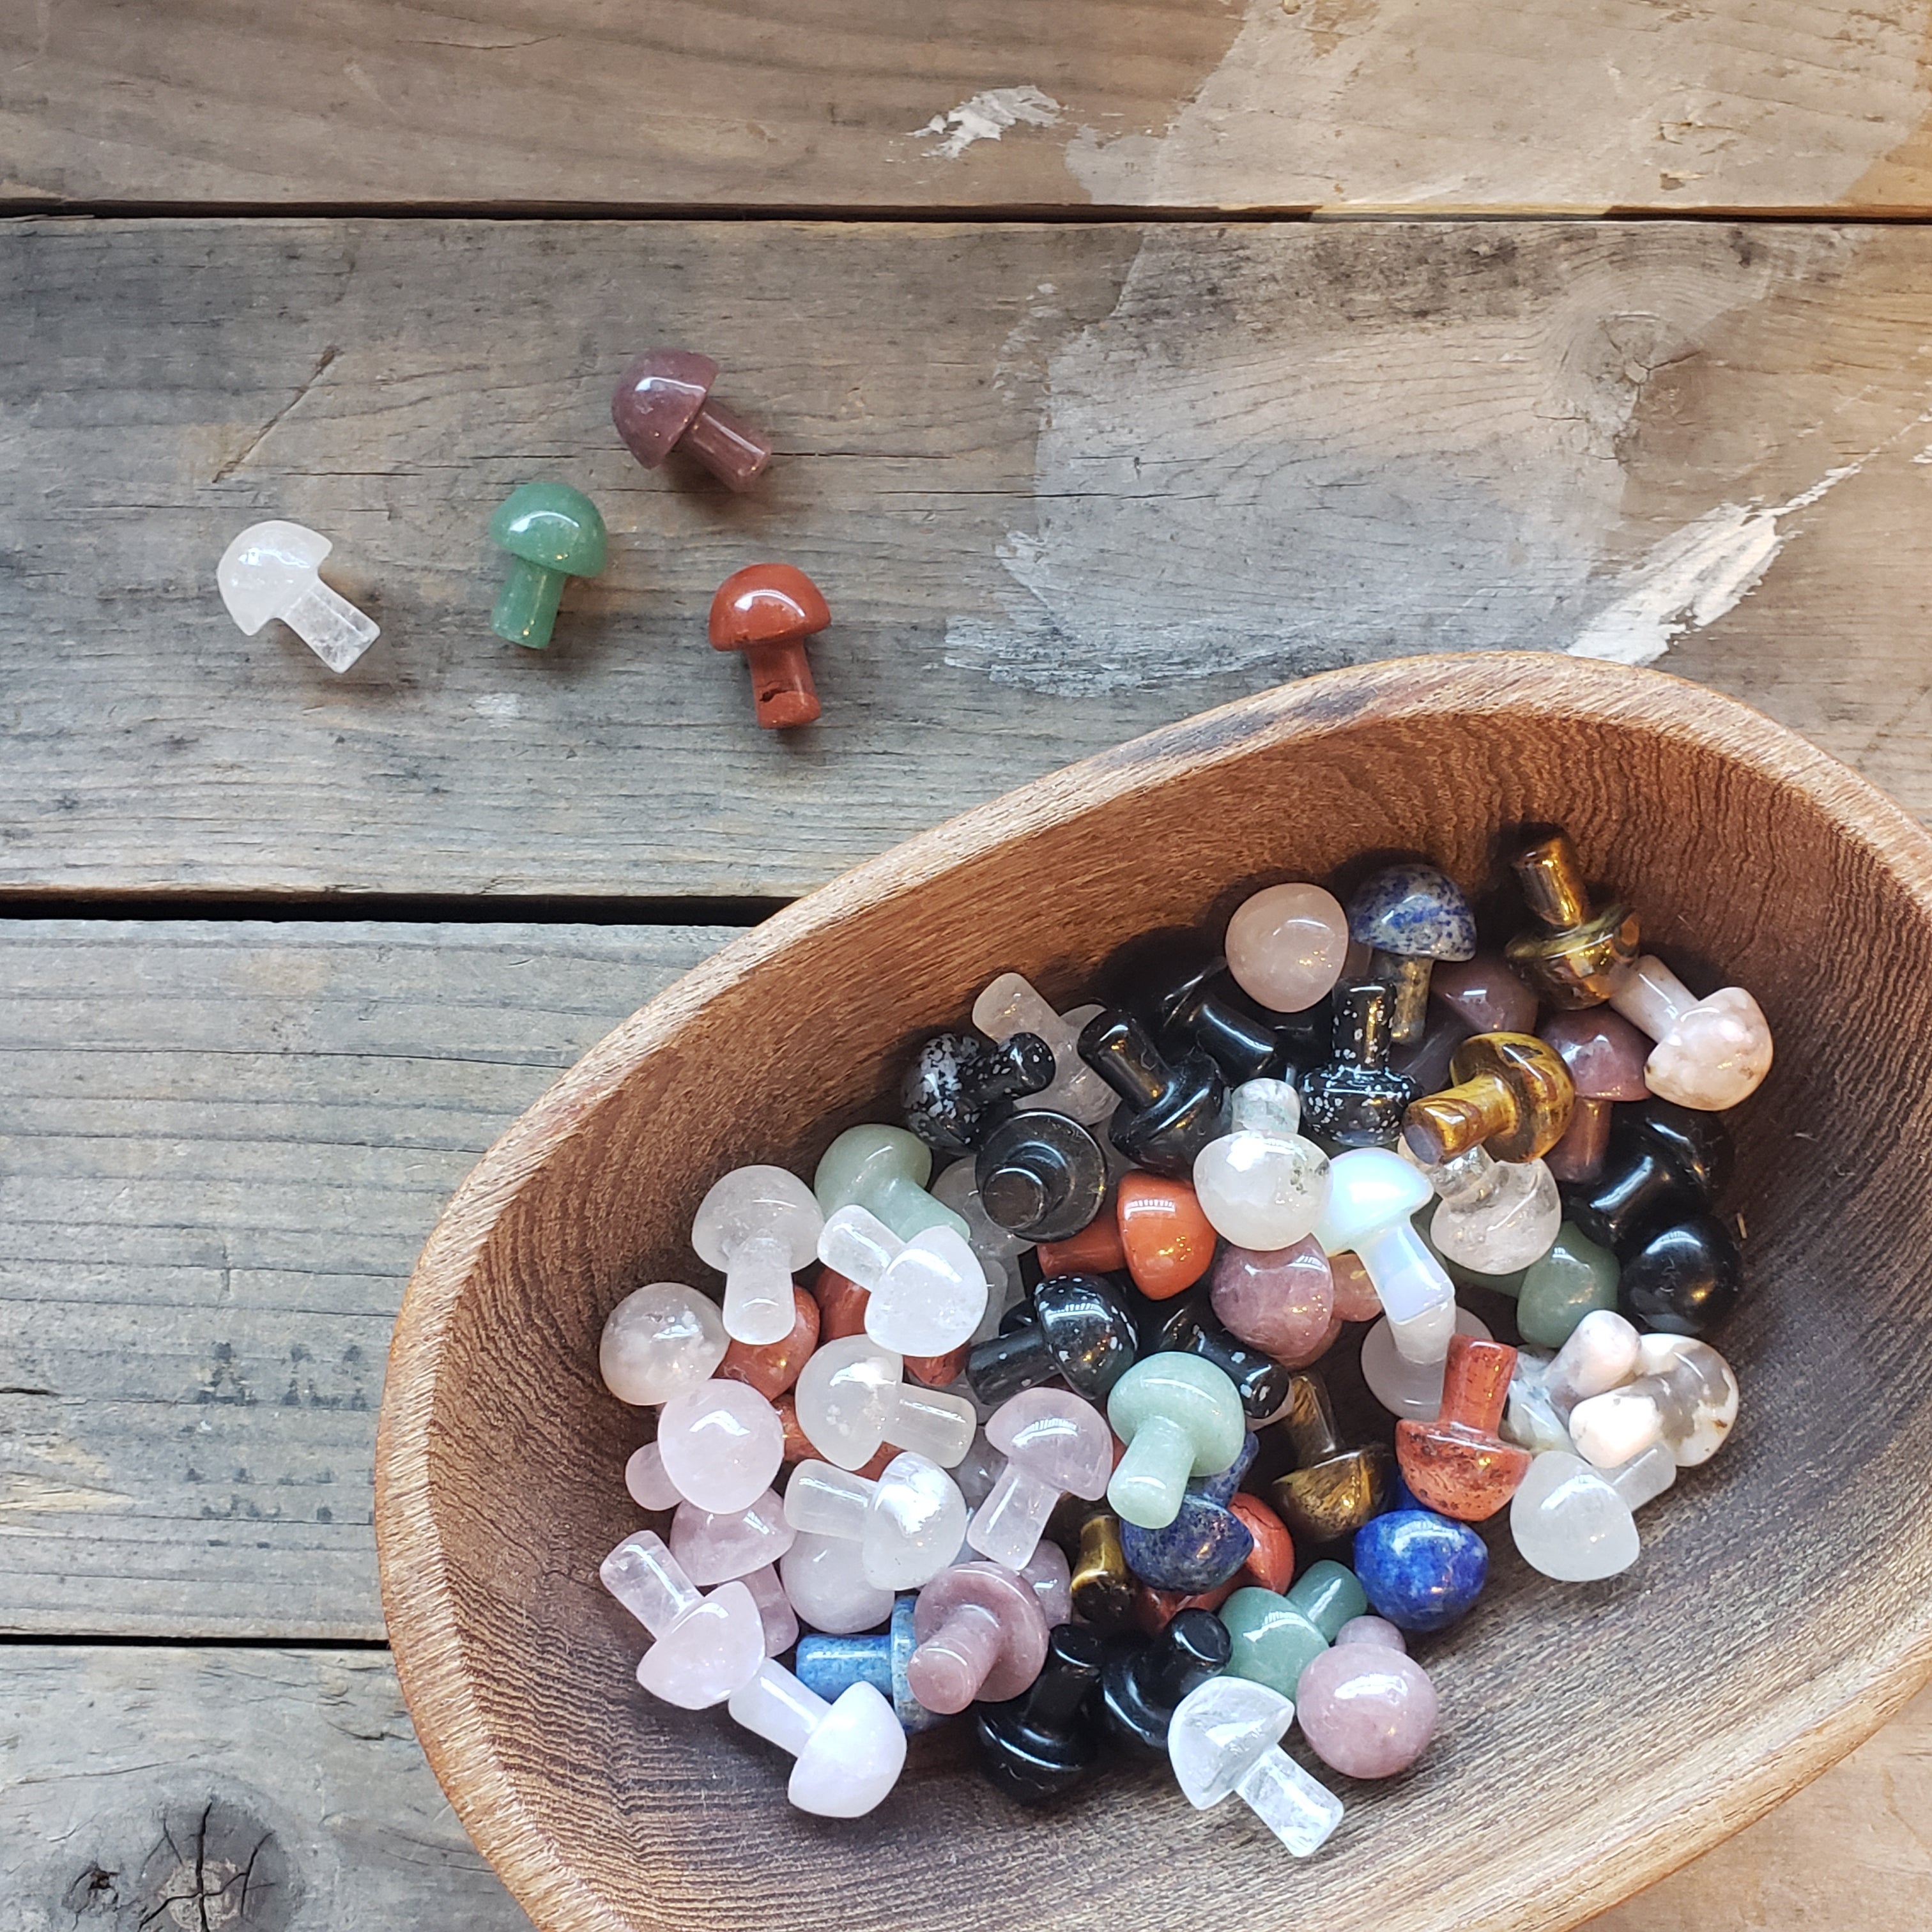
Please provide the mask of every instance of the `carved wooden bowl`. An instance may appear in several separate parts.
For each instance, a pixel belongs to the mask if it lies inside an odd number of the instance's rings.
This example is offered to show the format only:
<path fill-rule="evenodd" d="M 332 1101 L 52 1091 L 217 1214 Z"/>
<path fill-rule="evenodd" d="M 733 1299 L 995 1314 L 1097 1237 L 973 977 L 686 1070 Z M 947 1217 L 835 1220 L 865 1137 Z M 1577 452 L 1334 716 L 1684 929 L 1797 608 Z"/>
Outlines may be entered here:
<path fill-rule="evenodd" d="M 404 1687 L 430 1760 L 476 1842 L 544 1932 L 862 1932 L 1319 1927 L 1324 1932 L 1437 1932 L 1570 1927 L 1753 1820 L 1878 1726 L 1932 1668 L 1932 841 L 1875 790 L 1791 734 L 1732 701 L 1664 676 L 1537 654 L 1392 662 L 1313 678 L 1190 720 L 1047 778 L 884 854 L 748 934 L 620 1026 L 512 1126 L 465 1181 L 423 1252 L 397 1328 L 382 1418 L 376 1510 L 386 1613 Z M 603 1317 L 630 1288 L 655 1277 L 704 1281 L 685 1238 L 694 1204 L 716 1175 L 745 1161 L 811 1166 L 833 1130 L 892 1112 L 889 1096 L 912 1036 L 963 1018 L 976 989 L 1017 968 L 1065 1005 L 1108 950 L 1144 928 L 1210 920 L 1262 883 L 1330 875 L 1373 854 L 1425 854 L 1472 889 L 1496 877 L 1510 828 L 1538 820 L 1567 826 L 1593 878 L 1622 889 L 1699 992 L 1732 979 L 1756 993 L 1778 1042 L 1769 1082 L 1736 1117 L 1748 1299 L 1720 1335 L 1747 1391 L 1735 1442 L 1647 1513 L 1640 1564 L 1611 1583 L 1572 1588 L 1528 1573 L 1493 1525 L 1491 1587 L 1465 1623 L 1424 1647 L 1444 1701 L 1441 1735 L 1414 1772 L 1378 1787 L 1338 1783 L 1349 1814 L 1320 1856 L 1297 1863 L 1234 1803 L 1196 1814 L 1160 1770 L 1111 1772 L 1045 1815 L 1011 1806 L 974 1774 L 946 1732 L 919 1741 L 898 1791 L 868 1820 L 830 1825 L 787 1808 L 784 1759 L 725 1718 L 650 1705 L 632 1677 L 643 1635 L 598 1586 L 598 1559 L 640 1520 L 620 1478 L 641 1420 L 607 1396 L 594 1367 Z"/>

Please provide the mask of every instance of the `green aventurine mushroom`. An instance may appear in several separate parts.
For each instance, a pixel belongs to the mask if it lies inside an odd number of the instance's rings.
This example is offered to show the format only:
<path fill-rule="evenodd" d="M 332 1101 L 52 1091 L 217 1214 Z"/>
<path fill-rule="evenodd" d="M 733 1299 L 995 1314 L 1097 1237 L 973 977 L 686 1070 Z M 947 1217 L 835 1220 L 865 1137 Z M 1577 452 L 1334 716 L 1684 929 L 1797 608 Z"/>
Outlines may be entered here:
<path fill-rule="evenodd" d="M 518 487 L 501 505 L 490 519 L 491 540 L 513 558 L 511 569 L 492 610 L 491 628 L 500 638 L 532 648 L 544 648 L 550 641 L 566 577 L 594 577 L 605 567 L 607 544 L 605 526 L 596 506 L 580 492 L 560 483 L 535 482 Z"/>

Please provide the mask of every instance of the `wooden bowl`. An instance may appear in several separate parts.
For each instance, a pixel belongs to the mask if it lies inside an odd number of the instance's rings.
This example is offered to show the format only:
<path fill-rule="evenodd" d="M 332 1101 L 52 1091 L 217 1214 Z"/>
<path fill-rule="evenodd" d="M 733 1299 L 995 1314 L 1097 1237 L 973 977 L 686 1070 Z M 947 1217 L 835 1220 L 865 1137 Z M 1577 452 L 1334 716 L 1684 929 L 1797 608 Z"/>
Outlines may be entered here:
<path fill-rule="evenodd" d="M 744 936 L 616 1029 L 511 1128 L 464 1184 L 424 1250 L 397 1327 L 382 1418 L 376 1508 L 386 1609 L 402 1682 L 428 1757 L 472 1836 L 544 1932 L 736 1929 L 1101 1932 L 1210 1925 L 1393 1932 L 1571 1926 L 1749 1822 L 1878 1726 L 1932 1668 L 1932 1515 L 1917 1507 L 1932 1455 L 1932 1311 L 1922 1283 L 1932 1246 L 1932 842 L 1875 790 L 1791 734 L 1735 702 L 1661 676 L 1536 654 L 1390 662 L 1316 677 L 1190 720 L 1043 780 L 873 860 Z M 1066 1004 L 1106 951 L 1144 928 L 1210 920 L 1262 883 L 1345 872 L 1368 854 L 1423 853 L 1472 888 L 1493 878 L 1509 828 L 1538 820 L 1566 826 L 1594 878 L 1615 883 L 1700 990 L 1732 979 L 1756 993 L 1776 1032 L 1776 1068 L 1736 1118 L 1749 1294 L 1720 1338 L 1746 1389 L 1735 1442 L 1647 1513 L 1640 1565 L 1610 1584 L 1566 1588 L 1529 1574 L 1497 1533 L 1491 1586 L 1472 1616 L 1425 1650 L 1443 1698 L 1442 1733 L 1414 1772 L 1378 1787 L 1338 1783 L 1349 1814 L 1323 1853 L 1303 1864 L 1281 1852 L 1236 1802 L 1196 1814 L 1159 1770 L 1110 1772 L 1043 1816 L 1006 1803 L 935 1733 L 878 1813 L 832 1825 L 787 1808 L 784 1759 L 715 1712 L 687 1716 L 648 1702 L 632 1676 L 641 1634 L 598 1588 L 598 1559 L 639 1521 L 620 1473 L 643 1420 L 608 1396 L 595 1370 L 601 1322 L 628 1288 L 656 1277 L 700 1280 L 686 1234 L 705 1186 L 736 1163 L 776 1160 L 806 1174 L 834 1130 L 884 1118 L 909 1040 L 963 1017 L 977 988 L 1017 968 Z"/>

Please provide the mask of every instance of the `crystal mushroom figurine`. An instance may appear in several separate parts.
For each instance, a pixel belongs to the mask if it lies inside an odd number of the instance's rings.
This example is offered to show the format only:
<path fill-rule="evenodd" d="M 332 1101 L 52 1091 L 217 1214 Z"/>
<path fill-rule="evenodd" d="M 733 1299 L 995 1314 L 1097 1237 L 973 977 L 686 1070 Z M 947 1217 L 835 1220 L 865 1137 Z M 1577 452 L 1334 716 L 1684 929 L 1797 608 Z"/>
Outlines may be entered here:
<path fill-rule="evenodd" d="M 705 1195 L 692 1225 L 691 1243 L 702 1261 L 726 1274 L 722 1316 L 727 1334 L 735 1341 L 762 1346 L 782 1341 L 791 1331 L 795 1322 L 793 1274 L 813 1260 L 824 1217 L 814 1194 L 797 1177 L 776 1166 L 752 1166 L 736 1169 L 717 1181 Z"/>
<path fill-rule="evenodd" d="M 1344 984 L 1336 989 L 1331 1058 L 1302 1077 L 1300 1092 L 1304 1122 L 1312 1133 L 1344 1148 L 1392 1148 L 1400 1130 L 1406 1109 L 1418 1098 L 1414 1082 L 1390 1068 L 1391 992 L 1378 981 Z"/>
<path fill-rule="evenodd" d="M 968 1520 L 964 1499 L 946 1472 L 922 1456 L 903 1453 L 892 1459 L 876 1481 L 817 1460 L 801 1462 L 791 1474 L 784 1497 L 786 1519 L 799 1531 L 857 1543 L 862 1578 L 874 1588 L 891 1591 L 919 1588 L 938 1574 L 958 1555 Z"/>
<path fill-rule="evenodd" d="M 1139 1020 L 1124 1010 L 1103 1010 L 1083 1029 L 1078 1041 L 1080 1055 L 1121 1096 L 1108 1126 L 1108 1138 L 1122 1155 L 1153 1174 L 1177 1179 L 1188 1178 L 1198 1153 L 1221 1131 L 1227 1090 L 1220 1070 L 1205 1053 L 1193 1048 L 1170 1060 L 1160 1052 Z"/>
<path fill-rule="evenodd" d="M 607 536 L 602 514 L 587 496 L 563 484 L 541 482 L 520 485 L 495 512 L 490 524 L 490 539 L 512 559 L 510 569 L 492 609 L 491 629 L 504 639 L 535 650 L 550 644 L 566 580 L 571 577 L 594 577 L 602 572 L 607 559 Z"/>
<path fill-rule="evenodd" d="M 636 356 L 622 370 L 612 397 L 611 414 L 619 435 L 642 466 L 656 470 L 675 447 L 682 447 L 733 491 L 748 491 L 767 467 L 773 450 L 769 440 L 711 396 L 719 370 L 714 360 L 695 351 L 661 346 Z"/>
<path fill-rule="evenodd" d="M 838 1635 L 869 1631 L 884 1622 L 892 1612 L 894 1591 L 868 1582 L 862 1570 L 860 1544 L 847 1538 L 800 1531 L 777 1567 L 784 1594 L 796 1616 L 816 1630 Z"/>
<path fill-rule="evenodd" d="M 916 1642 L 914 1627 L 915 1598 L 908 1592 L 898 1596 L 893 1604 L 889 1626 L 884 1632 L 860 1634 L 813 1634 L 799 1639 L 795 1667 L 800 1680 L 819 1695 L 832 1700 L 855 1682 L 870 1682 L 890 1700 L 903 1728 L 909 1733 L 928 1730 L 942 1721 L 940 1714 L 927 1710 L 911 1694 L 905 1672 Z"/>
<path fill-rule="evenodd" d="M 772 1403 L 746 1383 L 716 1377 L 668 1400 L 659 1412 L 658 1442 L 664 1474 L 685 1500 L 708 1512 L 731 1513 L 749 1508 L 769 1489 L 782 1464 L 784 1444 L 782 1420 Z"/>
<path fill-rule="evenodd" d="M 1347 916 L 1339 902 L 1324 888 L 1309 884 L 1286 884 L 1265 888 L 1244 901 L 1229 920 L 1223 944 L 1228 970 L 1242 990 L 1264 1008 L 1276 1012 L 1297 1012 L 1312 1006 L 1333 989 L 1346 964 L 1348 940 Z"/>
<path fill-rule="evenodd" d="M 1507 1274 L 1526 1267 L 1548 1252 L 1562 1225 L 1562 1204 L 1555 1179 L 1544 1160 L 1499 1162 L 1480 1145 L 1424 1171 L 1440 1200 L 1430 1223 L 1430 1240 L 1442 1258 L 1484 1274 Z"/>
<path fill-rule="evenodd" d="M 1678 1466 L 1667 1448 L 1658 1442 L 1627 1463 L 1609 1470 L 1595 1468 L 1578 1456 L 1558 1450 L 1538 1454 L 1510 1502 L 1510 1527 L 1518 1552 L 1531 1567 L 1559 1582 L 1599 1581 L 1628 1569 L 1641 1549 L 1633 1513 L 1672 1484 Z"/>
<path fill-rule="evenodd" d="M 364 614 L 320 580 L 317 569 L 333 548 L 330 540 L 300 524 L 270 520 L 244 529 L 230 542 L 218 566 L 217 584 L 230 614 L 244 634 L 255 635 L 271 620 L 279 619 L 294 631 L 332 672 L 346 672 L 379 636 L 379 628 Z"/>
<path fill-rule="evenodd" d="M 780 1498 L 769 1488 L 745 1509 L 729 1512 L 709 1512 L 687 1501 L 677 1503 L 668 1542 L 670 1552 L 694 1583 L 703 1587 L 742 1578 L 775 1564 L 791 1546 L 797 1534 L 784 1516 Z"/>
<path fill-rule="evenodd" d="M 1031 1558 L 1048 1515 L 1064 1493 L 1095 1502 L 1104 1493 L 1112 1468 L 1112 1436 L 1106 1420 L 1091 1403 L 1068 1391 L 1034 1388 L 1012 1396 L 988 1418 L 987 1440 L 1006 1457 L 1006 1466 L 968 1524 L 966 1540 L 980 1555 L 1017 1571 Z"/>
<path fill-rule="evenodd" d="M 1516 1352 L 1507 1345 L 1456 1336 L 1449 1343 L 1441 1410 L 1436 1420 L 1403 1419 L 1396 1426 L 1396 1456 L 1402 1474 L 1412 1492 L 1424 1506 L 1462 1521 L 1483 1521 L 1501 1510 L 1522 1479 L 1529 1463 L 1528 1453 L 1498 1434 Z"/>
<path fill-rule="evenodd" d="M 1537 926 L 1510 941 L 1505 956 L 1549 1004 L 1561 1010 L 1576 1010 L 1600 1004 L 1607 998 L 1615 974 L 1636 958 L 1640 940 L 1639 922 L 1626 906 L 1614 903 L 1594 912 L 1577 857 L 1567 837 L 1559 832 L 1526 847 L 1511 862 Z"/>
<path fill-rule="evenodd" d="M 1585 1397 L 1574 1403 L 1566 1419 L 1577 1454 L 1598 1468 L 1618 1468 L 1660 1443 L 1670 1452 L 1676 1466 L 1694 1466 L 1708 1460 L 1727 1438 L 1738 1410 L 1738 1379 L 1722 1355 L 1709 1345 L 1689 1337 L 1658 1334 L 1642 1337 L 1638 1346 L 1636 1378 Z"/>
<path fill-rule="evenodd" d="M 674 1282 L 658 1282 L 640 1288 L 623 1298 L 606 1320 L 599 1343 L 599 1369 L 607 1387 L 620 1400 L 638 1407 L 661 1404 L 709 1380 L 724 1358 L 730 1343 L 717 1305 L 694 1288 Z"/>
<path fill-rule="evenodd" d="M 803 572 L 787 563 L 769 562 L 748 566 L 725 580 L 714 595 L 709 618 L 708 638 L 714 650 L 742 652 L 752 681 L 756 722 L 765 729 L 790 729 L 812 724 L 821 713 L 806 643 L 831 622 L 830 608 L 820 590 Z"/>
<path fill-rule="evenodd" d="M 901 1082 L 900 1100 L 907 1126 L 937 1152 L 956 1156 L 969 1154 L 978 1147 L 992 1128 L 1011 1116 L 1017 1099 L 1039 1093 L 1053 1082 L 1058 1066 L 1052 1048 L 1040 1036 L 1021 1030 L 994 1044 L 976 1034 L 946 1031 L 932 1036 L 920 1046 Z"/>
<path fill-rule="evenodd" d="M 1476 926 L 1467 901 L 1456 884 L 1436 867 L 1408 862 L 1384 868 L 1364 880 L 1352 896 L 1348 907 L 1349 938 L 1371 950 L 1369 975 L 1391 988 L 1390 1033 L 1396 1043 L 1418 1040 L 1423 1033 L 1432 969 L 1436 960 L 1462 962 L 1474 956 Z"/>
<path fill-rule="evenodd" d="M 1028 1582 L 1003 1566 L 984 1560 L 957 1564 L 940 1572 L 921 1589 L 915 1610 L 915 1633 L 920 1641 L 908 1665 L 908 1684 L 919 1702 L 931 1711 L 948 1714 L 963 1710 L 976 1699 L 996 1703 L 1017 1696 L 1037 1678 L 1046 1656 L 1049 1626 L 1035 1592 Z"/>
<path fill-rule="evenodd" d="M 794 1807 L 819 1816 L 847 1819 L 866 1815 L 891 1792 L 903 1768 L 907 1751 L 906 1734 L 889 1703 L 869 1682 L 854 1683 L 831 1705 L 806 1688 L 793 1673 L 773 1661 L 765 1661 L 747 1684 L 731 1695 L 727 1707 L 735 1721 L 794 1756 L 796 1760 L 787 1789 Z"/>
<path fill-rule="evenodd" d="M 757 1604 L 743 1582 L 729 1580 L 706 1595 L 698 1592 L 659 1536 L 646 1531 L 624 1540 L 602 1561 L 599 1574 L 606 1588 L 651 1634 L 654 1641 L 637 1667 L 638 1682 L 651 1694 L 681 1708 L 698 1710 L 724 1701 L 752 1679 L 765 1659 L 764 1630 Z"/>
<path fill-rule="evenodd" d="M 1768 1023 L 1755 999 L 1742 987 L 1726 986 L 1700 1001 L 1654 956 L 1645 955 L 1615 976 L 1609 997 L 1613 1008 L 1656 1042 L 1645 1065 L 1645 1080 L 1651 1091 L 1677 1105 L 1704 1111 L 1720 1111 L 1738 1104 L 1760 1086 L 1772 1063 L 1773 1043 Z"/>
<path fill-rule="evenodd" d="M 813 1190 L 828 1218 L 846 1205 L 860 1205 L 882 1222 L 902 1240 L 909 1241 L 929 1228 L 946 1228 L 964 1240 L 970 1233 L 965 1220 L 935 1198 L 926 1188 L 932 1172 L 932 1151 L 916 1136 L 904 1128 L 867 1123 L 848 1130 L 832 1141 L 814 1172 Z"/>
<path fill-rule="evenodd" d="M 1286 1249 L 1306 1237 L 1327 1198 L 1330 1162 L 1326 1154 L 1299 1133 L 1300 1102 L 1292 1084 L 1275 1079 L 1256 1079 L 1235 1088 L 1229 1100 L 1231 1132 L 1210 1142 L 1195 1159 L 1192 1180 L 1202 1210 L 1220 1238 L 1244 1248 L 1265 1251 Z"/>
<path fill-rule="evenodd" d="M 944 1469 L 958 1465 L 972 1446 L 976 1423 L 972 1405 L 959 1397 L 902 1380 L 902 1359 L 862 1334 L 827 1342 L 817 1352 L 800 1375 L 795 1395 L 800 1424 L 820 1456 L 838 1468 L 856 1471 L 871 1460 L 883 1444 L 920 1454 Z"/>
<path fill-rule="evenodd" d="M 1348 1777 L 1370 1780 L 1394 1775 L 1417 1760 L 1433 1735 L 1439 1706 L 1436 1691 L 1426 1672 L 1407 1652 L 1400 1629 L 1378 1616 L 1359 1616 L 1342 1627 L 1332 1647 L 1316 1657 L 1302 1672 L 1295 1694 L 1297 1719 L 1308 1744 L 1325 1764 Z"/>
<path fill-rule="evenodd" d="M 1442 1358 L 1455 1328 L 1454 1286 L 1412 1224 L 1411 1216 L 1430 1199 L 1432 1191 L 1424 1175 L 1400 1155 L 1382 1148 L 1359 1148 L 1338 1155 L 1330 1166 L 1329 1197 L 1312 1232 L 1330 1256 L 1346 1251 L 1355 1254 L 1373 1282 L 1399 1351 L 1412 1363 L 1426 1364 Z"/>
<path fill-rule="evenodd" d="M 975 1713 L 974 1727 L 983 1772 L 1005 1794 L 1023 1802 L 1042 1802 L 1070 1788 L 1088 1774 L 1096 1761 L 1099 1748 L 1086 1708 L 1100 1675 L 1102 1648 L 1098 1633 L 1065 1623 L 1050 1631 L 1047 1660 L 1032 1686 L 1017 1698 L 1000 1703 L 982 1703 Z"/>
<path fill-rule="evenodd" d="M 1237 1795 L 1288 1851 L 1297 1857 L 1310 1856 L 1330 1835 L 1344 1815 L 1342 1802 L 1282 1750 L 1279 1742 L 1294 1718 L 1293 1701 L 1262 1683 L 1226 1675 L 1210 1679 L 1188 1694 L 1174 1712 L 1167 1736 L 1170 1760 L 1183 1794 L 1196 1809 L 1207 1810 Z"/>
<path fill-rule="evenodd" d="M 884 1221 L 856 1204 L 840 1208 L 829 1216 L 818 1238 L 818 1258 L 828 1267 L 869 1291 L 865 1317 L 866 1334 L 879 1346 L 903 1356 L 929 1357 L 955 1348 L 972 1338 L 985 1312 L 989 1292 L 986 1272 L 964 1236 L 947 1226 L 934 1226 L 908 1240 L 902 1240 Z"/>
<path fill-rule="evenodd" d="M 1091 1401 L 1102 1401 L 1137 1357 L 1138 1343 L 1135 1322 L 1114 1289 L 1102 1276 L 1070 1274 L 1044 1280 L 1034 1293 L 1031 1316 L 974 1347 L 965 1370 L 968 1384 L 980 1402 L 996 1406 L 1021 1391 L 1059 1376 L 1077 1394 Z"/>
<path fill-rule="evenodd" d="M 1022 975 L 1008 972 L 993 980 L 974 1001 L 971 1015 L 974 1026 L 998 1042 L 1023 1031 L 1044 1040 L 1054 1054 L 1056 1072 L 1051 1084 L 1016 1103 L 1022 1108 L 1037 1107 L 1064 1113 L 1089 1126 L 1106 1120 L 1113 1112 L 1118 1098 L 1099 1073 L 1081 1060 L 1077 1046 L 1081 1029 L 1100 1009 L 1089 1006 L 1058 1013 Z"/>
<path fill-rule="evenodd" d="M 1123 1375 L 1108 1398 L 1108 1422 L 1128 1446 L 1108 1485 L 1107 1496 L 1115 1512 L 1125 1521 L 1148 1529 L 1162 1529 L 1175 1520 L 1189 1480 L 1220 1473 L 1233 1464 L 1244 1448 L 1246 1430 L 1239 1395 L 1226 1375 L 1196 1356 L 1162 1353 L 1144 1358 Z"/>

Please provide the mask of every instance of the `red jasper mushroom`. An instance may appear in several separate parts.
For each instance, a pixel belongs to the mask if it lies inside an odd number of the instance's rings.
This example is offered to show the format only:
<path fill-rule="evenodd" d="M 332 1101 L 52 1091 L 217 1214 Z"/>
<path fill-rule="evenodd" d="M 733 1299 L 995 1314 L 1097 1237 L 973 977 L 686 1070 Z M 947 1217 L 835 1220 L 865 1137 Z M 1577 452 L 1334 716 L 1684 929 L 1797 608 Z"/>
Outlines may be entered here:
<path fill-rule="evenodd" d="M 766 563 L 750 566 L 732 574 L 717 590 L 710 610 L 709 635 L 714 649 L 745 652 L 752 679 L 758 722 L 769 730 L 806 725 L 819 717 L 820 710 L 803 641 L 829 625 L 831 613 L 820 591 L 802 572 L 788 564 Z"/>

